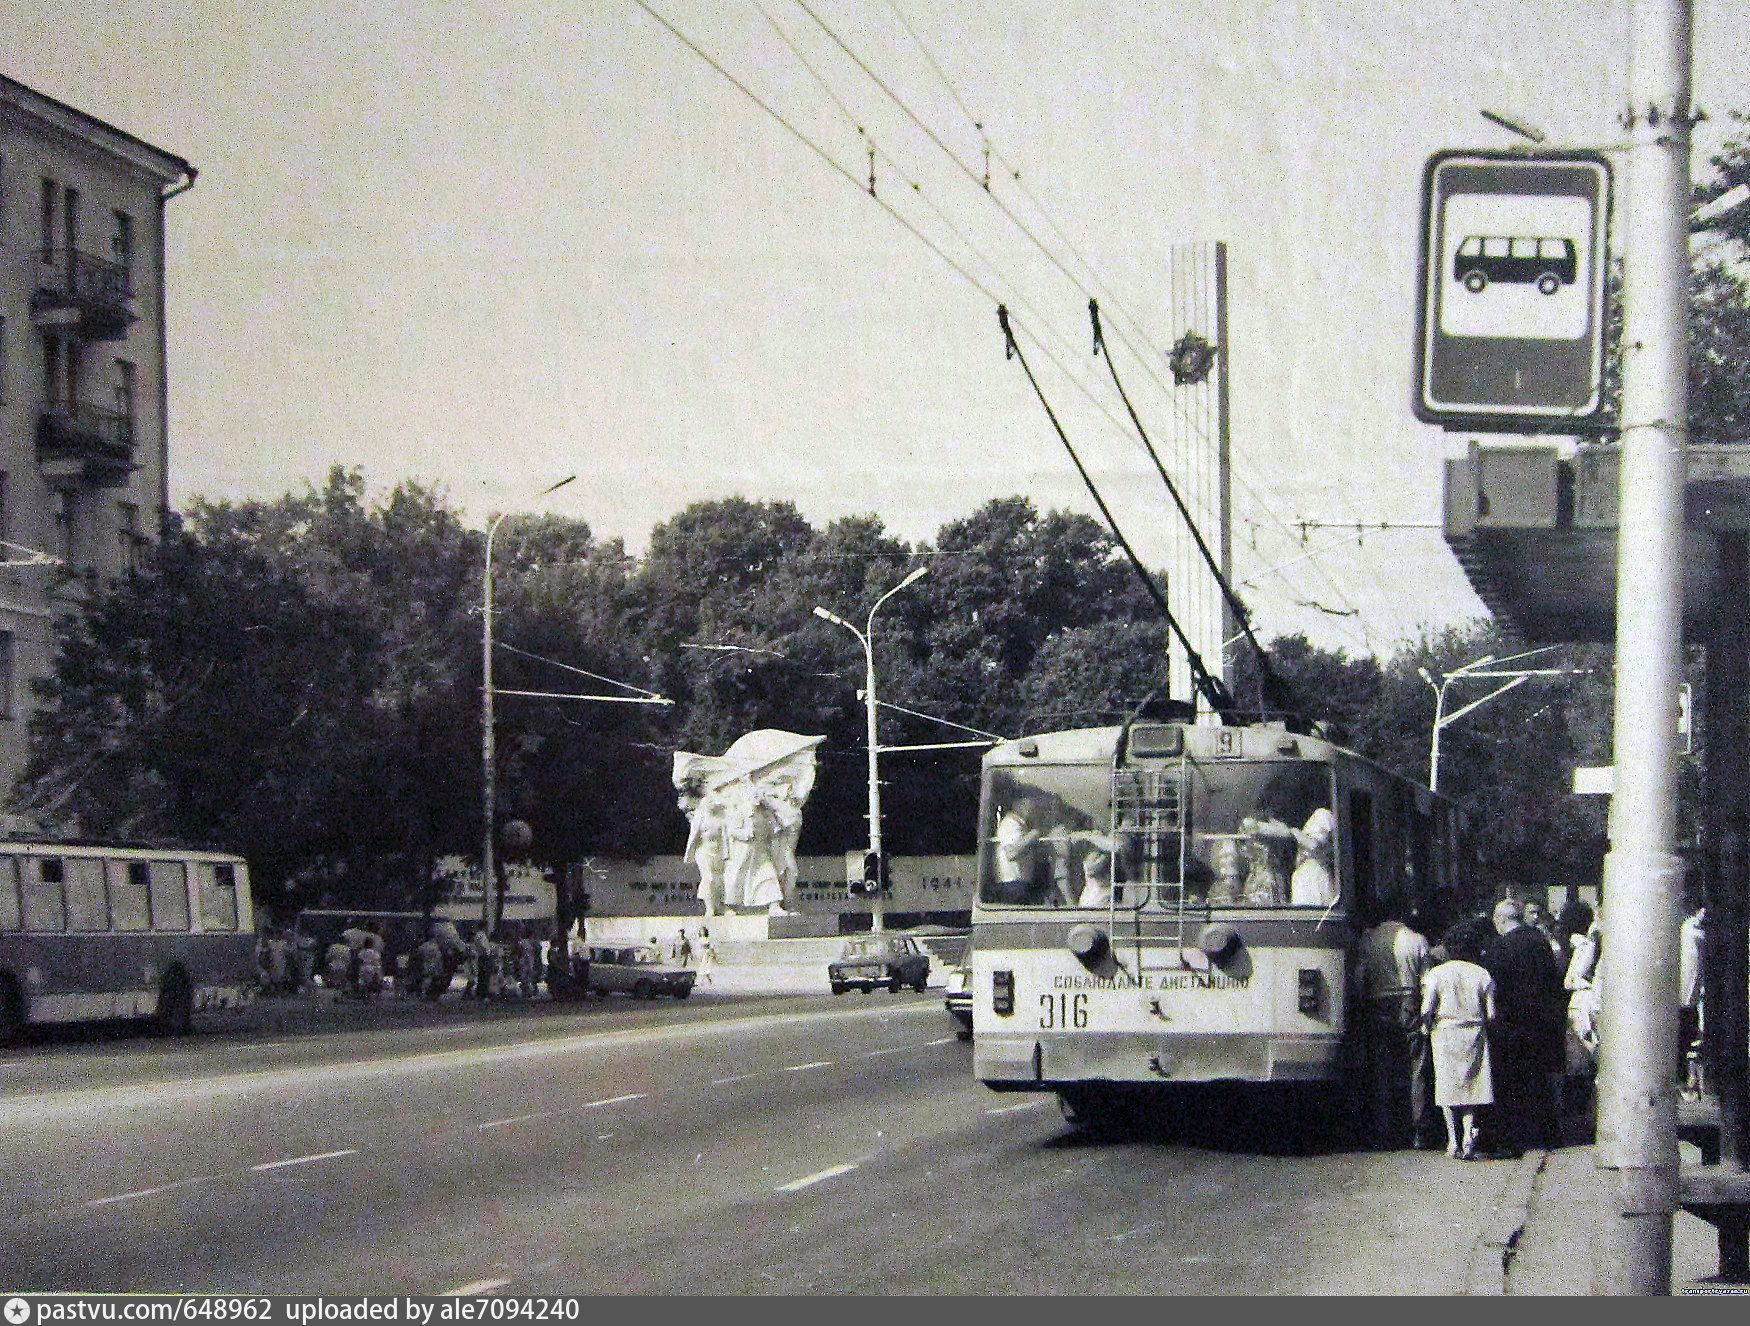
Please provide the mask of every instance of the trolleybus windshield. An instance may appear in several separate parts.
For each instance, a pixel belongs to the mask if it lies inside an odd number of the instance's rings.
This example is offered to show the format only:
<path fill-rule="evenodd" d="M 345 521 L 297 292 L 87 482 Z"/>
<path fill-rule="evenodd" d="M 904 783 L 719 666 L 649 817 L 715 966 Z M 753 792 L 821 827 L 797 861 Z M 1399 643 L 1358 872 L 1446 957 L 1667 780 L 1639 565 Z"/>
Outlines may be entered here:
<path fill-rule="evenodd" d="M 1135 885 L 1169 885 L 1190 904 L 1244 907 L 1329 906 L 1335 899 L 1333 784 L 1329 765 L 1312 761 L 1187 762 L 1145 766 L 1039 765 L 992 771 L 985 801 L 979 867 L 981 903 L 1046 907 L 1107 906 L 1109 892 L 1118 905 L 1142 903 L 1146 891 Z"/>

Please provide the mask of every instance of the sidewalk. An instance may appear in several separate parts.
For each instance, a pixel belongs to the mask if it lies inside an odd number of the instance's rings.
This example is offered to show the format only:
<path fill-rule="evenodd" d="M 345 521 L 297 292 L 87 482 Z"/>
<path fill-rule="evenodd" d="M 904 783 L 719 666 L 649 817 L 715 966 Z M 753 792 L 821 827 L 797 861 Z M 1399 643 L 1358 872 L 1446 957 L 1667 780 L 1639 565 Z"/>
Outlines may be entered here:
<path fill-rule="evenodd" d="M 1602 1190 L 1591 1145 L 1579 1145 L 1528 1153 L 1517 1162 L 1517 1170 L 1508 1186 L 1496 1227 L 1481 1235 L 1468 1293 L 1525 1296 L 1588 1295 L 1591 1281 L 1590 1232 L 1600 1208 Z M 1687 1290 L 1718 1292 L 1715 1231 L 1712 1226 L 1680 1210 L 1673 1219 L 1672 1292 L 1675 1297 Z M 1700 1161 L 1700 1151 L 1689 1143 L 1681 1143 L 1682 1161 L 1688 1165 Z M 1502 1262 L 1490 1266 L 1488 1253 L 1499 1253 Z M 1750 1296 L 1750 1286 L 1729 1286 Z"/>

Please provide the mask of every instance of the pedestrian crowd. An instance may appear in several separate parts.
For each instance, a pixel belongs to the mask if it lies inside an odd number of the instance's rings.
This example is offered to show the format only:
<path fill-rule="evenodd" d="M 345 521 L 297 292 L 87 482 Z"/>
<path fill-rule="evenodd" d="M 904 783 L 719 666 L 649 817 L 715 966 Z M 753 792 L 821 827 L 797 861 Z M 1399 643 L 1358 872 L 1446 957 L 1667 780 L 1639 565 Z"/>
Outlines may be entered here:
<path fill-rule="evenodd" d="M 1488 913 L 1462 920 L 1431 946 L 1397 898 L 1387 900 L 1360 939 L 1355 983 L 1362 1007 L 1369 1115 L 1374 1138 L 1381 1145 L 1439 1148 L 1443 1126 L 1446 1154 L 1458 1159 L 1518 1155 L 1530 1148 L 1559 1146 L 1563 1115 L 1583 1108 L 1590 1095 L 1599 1051 L 1603 956 L 1600 912 L 1572 901 L 1555 921 L 1538 901 L 1522 903 L 1508 896 Z M 1677 1077 L 1687 1095 L 1698 1094 L 1697 1050 L 1704 1009 L 1702 979 L 1705 909 L 1698 908 L 1682 921 L 1679 946 L 1681 999 Z"/>
<path fill-rule="evenodd" d="M 327 946 L 296 928 L 266 928 L 257 939 L 257 986 L 264 995 L 295 995 L 312 988 L 335 992 L 335 997 L 369 1000 L 390 994 L 436 1002 L 462 977 L 465 997 L 479 1001 L 536 998 L 544 994 L 553 999 L 578 998 L 587 991 L 590 953 L 579 922 L 566 934 L 543 938 L 527 928 L 492 940 L 481 926 L 466 940 L 452 921 L 427 921 L 417 944 L 407 935 L 391 959 L 384 936 L 370 923 L 346 928 Z M 707 927 L 701 925 L 694 936 L 681 927 L 667 952 L 677 965 L 696 968 L 698 985 L 712 985 L 717 955 Z M 653 936 L 649 946 L 660 955 L 665 947 Z"/>

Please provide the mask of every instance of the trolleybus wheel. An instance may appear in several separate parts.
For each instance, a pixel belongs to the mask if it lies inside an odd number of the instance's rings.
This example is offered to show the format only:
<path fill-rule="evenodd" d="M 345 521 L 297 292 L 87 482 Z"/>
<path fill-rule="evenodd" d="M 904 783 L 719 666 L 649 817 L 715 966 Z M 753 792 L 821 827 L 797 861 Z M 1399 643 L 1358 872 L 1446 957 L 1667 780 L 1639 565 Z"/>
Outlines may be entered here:
<path fill-rule="evenodd" d="M 26 1026 L 23 997 L 16 983 L 7 975 L 0 975 L 0 1046 L 11 1046 L 23 1038 Z"/>
<path fill-rule="evenodd" d="M 926 989 L 927 983 L 927 979 L 921 977 L 913 983 L 913 988 L 916 993 L 923 993 Z"/>
<path fill-rule="evenodd" d="M 173 968 L 165 977 L 160 993 L 156 1018 L 156 1028 L 159 1034 L 169 1036 L 188 1035 L 193 1029 L 193 990 L 186 972 L 179 966 Z"/>
<path fill-rule="evenodd" d="M 846 992 L 848 987 L 845 983 L 836 981 L 831 983 L 831 990 L 834 995 L 841 995 Z"/>
<path fill-rule="evenodd" d="M 896 975 L 890 978 L 888 985 L 889 992 L 893 994 L 899 993 L 902 984 L 900 976 Z"/>
<path fill-rule="evenodd" d="M 634 987 L 633 994 L 635 998 L 644 1001 L 651 1000 L 654 996 L 654 987 L 648 979 L 640 979 Z"/>

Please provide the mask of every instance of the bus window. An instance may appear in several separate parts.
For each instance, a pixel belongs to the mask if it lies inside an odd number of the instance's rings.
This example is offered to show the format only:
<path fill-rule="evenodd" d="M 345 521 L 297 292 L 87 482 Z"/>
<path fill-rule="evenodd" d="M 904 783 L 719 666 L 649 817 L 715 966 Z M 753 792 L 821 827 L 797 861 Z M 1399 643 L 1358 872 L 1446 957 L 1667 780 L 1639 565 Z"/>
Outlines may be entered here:
<path fill-rule="evenodd" d="M 201 927 L 202 931 L 235 931 L 238 926 L 238 914 L 235 869 L 232 864 L 200 862 L 195 865 L 199 884 Z"/>
<path fill-rule="evenodd" d="M 18 858 L 8 856 L 0 859 L 0 931 L 17 931 L 22 927 L 18 887 Z"/>
<path fill-rule="evenodd" d="M 109 904 L 112 926 L 117 931 L 148 931 L 151 927 L 148 875 L 145 862 L 109 860 L 105 864 L 108 881 Z"/>
<path fill-rule="evenodd" d="M 82 932 L 98 932 L 110 930 L 110 923 L 104 876 L 104 862 L 98 858 L 75 857 L 65 859 L 65 878 L 68 924 L 70 930 Z"/>
<path fill-rule="evenodd" d="M 1377 902 L 1383 896 L 1383 886 L 1379 874 L 1375 846 L 1373 815 L 1373 796 L 1369 791 L 1357 789 L 1349 793 L 1349 827 L 1353 876 L 1357 897 Z"/>
<path fill-rule="evenodd" d="M 67 926 L 61 857 L 31 857 L 24 861 L 21 893 L 24 929 L 35 932 L 64 932 Z"/>
<path fill-rule="evenodd" d="M 153 861 L 147 863 L 151 914 L 155 929 L 187 932 L 190 928 L 190 917 L 186 871 L 184 863 L 172 861 Z"/>

